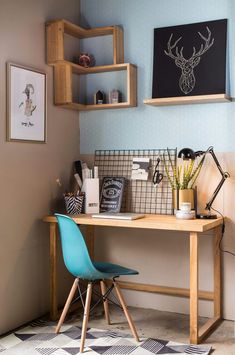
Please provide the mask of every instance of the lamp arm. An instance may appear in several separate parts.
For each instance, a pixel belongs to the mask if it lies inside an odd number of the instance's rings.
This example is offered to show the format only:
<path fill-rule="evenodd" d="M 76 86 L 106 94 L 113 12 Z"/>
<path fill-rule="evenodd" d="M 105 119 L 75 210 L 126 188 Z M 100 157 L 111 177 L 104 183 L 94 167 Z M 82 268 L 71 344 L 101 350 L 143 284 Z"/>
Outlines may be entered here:
<path fill-rule="evenodd" d="M 211 198 L 207 204 L 206 205 L 205 210 L 209 210 L 210 211 L 212 205 L 216 197 L 220 190 L 226 179 L 230 176 L 229 173 L 225 172 L 225 174 L 224 172 L 221 180 L 215 190 Z"/>
<path fill-rule="evenodd" d="M 224 172 L 222 169 L 222 168 L 214 152 L 213 147 L 210 147 L 208 150 L 209 154 L 210 153 L 214 160 L 218 169 L 220 172 L 222 176 L 223 177 L 225 173 Z M 226 173 L 226 174 L 230 175 L 227 173 Z M 228 175 L 227 177 L 229 177 Z"/>
<path fill-rule="evenodd" d="M 210 211 L 212 205 L 217 195 L 225 181 L 231 175 L 227 172 L 224 172 L 214 152 L 213 147 L 210 147 L 207 152 L 209 152 L 214 160 L 218 169 L 220 172 L 222 177 L 211 198 L 209 201 L 206 205 L 205 209 Z"/>

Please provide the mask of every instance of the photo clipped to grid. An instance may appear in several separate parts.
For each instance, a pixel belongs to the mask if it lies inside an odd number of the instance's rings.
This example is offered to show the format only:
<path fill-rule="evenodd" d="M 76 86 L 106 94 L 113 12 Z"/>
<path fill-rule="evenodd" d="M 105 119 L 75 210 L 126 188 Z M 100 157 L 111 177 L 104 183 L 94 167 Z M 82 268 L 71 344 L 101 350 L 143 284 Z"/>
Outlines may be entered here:
<path fill-rule="evenodd" d="M 163 156 L 165 157 L 166 166 L 167 166 L 171 177 L 172 175 L 172 170 L 170 167 L 169 155 L 173 163 L 176 163 L 177 149 L 146 149 L 142 150 L 95 150 L 95 160 L 94 165 L 98 167 L 100 180 L 102 181 L 103 177 L 124 177 L 126 180 L 121 209 L 122 212 L 151 213 L 149 214 L 173 214 L 172 199 L 172 190 L 167 178 L 164 165 Z M 138 160 L 135 158 L 142 158 L 149 161 L 149 170 L 147 181 L 132 179 L 132 172 L 133 160 Z M 156 171 L 164 176 L 159 183 L 153 183 L 153 178 Z"/>

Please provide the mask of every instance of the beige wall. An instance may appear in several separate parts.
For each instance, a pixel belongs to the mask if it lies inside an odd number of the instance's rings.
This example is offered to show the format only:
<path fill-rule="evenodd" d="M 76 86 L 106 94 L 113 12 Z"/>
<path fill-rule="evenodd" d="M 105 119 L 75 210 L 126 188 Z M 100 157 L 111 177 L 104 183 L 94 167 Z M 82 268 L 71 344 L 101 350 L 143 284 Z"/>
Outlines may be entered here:
<path fill-rule="evenodd" d="M 79 150 L 79 118 L 77 112 L 58 108 L 53 105 L 53 69 L 45 64 L 45 22 L 51 19 L 64 18 L 79 23 L 79 0 L 1 0 L 0 21 L 0 148 L 0 188 L 1 192 L 0 235 L 0 334 L 47 312 L 49 308 L 49 260 L 48 227 L 41 222 L 42 215 L 55 211 L 55 207 L 61 199 L 61 193 L 55 183 L 57 176 L 61 179 L 65 188 L 68 183 L 72 162 L 78 158 Z M 47 135 L 47 144 L 39 144 L 6 142 L 6 61 L 8 61 L 40 69 L 46 72 L 48 76 Z M 68 275 L 61 264 L 61 273 L 59 277 L 63 280 L 60 291 L 60 299 L 62 300 L 67 287 L 62 290 L 62 284 L 67 284 Z"/>
<path fill-rule="evenodd" d="M 151 284 L 188 288 L 189 284 L 189 242 L 187 233 L 171 233 L 164 231 L 155 232 L 151 231 L 108 228 L 100 228 L 96 230 L 95 249 L 96 261 L 104 260 L 116 263 L 139 270 L 140 275 L 128 278 L 129 281 Z M 216 153 L 223 169 L 231 173 L 231 178 L 226 181 L 213 205 L 226 216 L 226 226 L 224 238 L 222 245 L 225 249 L 235 252 L 235 226 L 234 203 L 235 173 L 235 153 Z M 124 291 L 129 305 L 158 309 L 181 313 L 189 313 L 189 303 L 187 299 L 132 291 Z M 234 300 L 235 290 L 235 257 L 223 253 L 223 280 L 224 294 L 223 309 L 225 318 L 235 320 L 235 304 Z M 198 184 L 199 210 L 202 210 L 206 203 L 210 198 L 221 177 L 211 157 L 208 156 L 202 170 Z M 200 288 L 204 290 L 212 290 L 213 285 L 212 240 L 211 234 L 205 232 L 200 239 Z M 211 302 L 200 301 L 200 314 L 206 316 L 212 316 L 213 306 Z M 87 155 L 80 156 L 92 163 L 92 157 Z"/>

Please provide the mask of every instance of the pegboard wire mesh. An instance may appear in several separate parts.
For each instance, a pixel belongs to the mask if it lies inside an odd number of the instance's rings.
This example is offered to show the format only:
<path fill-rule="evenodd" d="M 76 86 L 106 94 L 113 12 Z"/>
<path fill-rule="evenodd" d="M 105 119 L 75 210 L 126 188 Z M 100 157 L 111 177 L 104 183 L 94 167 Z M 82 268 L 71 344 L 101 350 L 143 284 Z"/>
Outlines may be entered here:
<path fill-rule="evenodd" d="M 177 149 L 164 149 L 146 149 L 144 150 L 96 150 L 94 165 L 98 167 L 100 180 L 102 181 L 103 177 L 125 177 L 126 181 L 122 203 L 121 211 L 128 212 L 159 214 L 172 214 L 173 212 L 172 190 L 166 175 L 163 159 L 163 155 L 164 155 L 170 176 L 173 177 L 173 173 L 170 164 L 169 155 L 174 164 L 176 163 Z M 132 180 L 131 178 L 133 158 L 150 158 L 149 171 L 149 176 L 147 181 L 137 180 Z M 157 185 L 153 184 L 152 180 L 158 158 L 160 158 L 160 162 L 158 166 L 158 171 L 164 175 L 163 180 Z"/>

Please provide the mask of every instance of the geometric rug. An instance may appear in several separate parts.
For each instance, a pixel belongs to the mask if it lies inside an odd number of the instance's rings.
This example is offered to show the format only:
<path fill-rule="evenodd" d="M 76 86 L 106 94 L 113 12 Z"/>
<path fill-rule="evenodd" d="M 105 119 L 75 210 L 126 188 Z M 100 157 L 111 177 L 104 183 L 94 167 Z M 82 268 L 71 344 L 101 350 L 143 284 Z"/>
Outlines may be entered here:
<path fill-rule="evenodd" d="M 37 326 L 30 325 L 11 334 L 0 339 L 0 355 L 75 355 L 79 354 L 81 332 L 81 328 L 73 325 L 62 325 L 60 334 L 55 334 L 55 323 L 49 322 L 41 326 Z M 186 355 L 190 354 L 201 355 L 209 355 L 211 347 L 201 345 L 188 345 L 165 340 L 148 338 L 142 338 L 138 344 L 131 335 L 125 334 L 111 330 L 103 330 L 92 328 L 88 328 L 85 345 L 84 355 L 143 355 L 162 354 L 166 355 L 179 354 Z"/>

